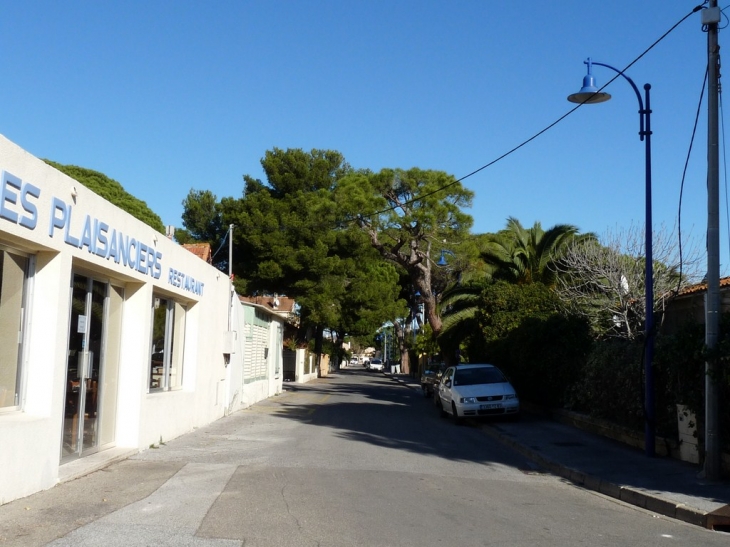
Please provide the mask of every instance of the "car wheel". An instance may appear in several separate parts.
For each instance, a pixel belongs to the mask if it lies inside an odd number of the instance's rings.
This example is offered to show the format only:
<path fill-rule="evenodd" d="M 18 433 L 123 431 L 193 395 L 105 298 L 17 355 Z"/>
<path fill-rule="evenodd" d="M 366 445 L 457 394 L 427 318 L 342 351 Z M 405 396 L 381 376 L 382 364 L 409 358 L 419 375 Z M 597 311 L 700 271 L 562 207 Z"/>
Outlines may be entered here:
<path fill-rule="evenodd" d="M 463 422 L 463 418 L 459 417 L 458 414 L 456 407 L 454 402 L 452 400 L 452 413 L 454 420 L 456 424 L 460 424 Z"/>

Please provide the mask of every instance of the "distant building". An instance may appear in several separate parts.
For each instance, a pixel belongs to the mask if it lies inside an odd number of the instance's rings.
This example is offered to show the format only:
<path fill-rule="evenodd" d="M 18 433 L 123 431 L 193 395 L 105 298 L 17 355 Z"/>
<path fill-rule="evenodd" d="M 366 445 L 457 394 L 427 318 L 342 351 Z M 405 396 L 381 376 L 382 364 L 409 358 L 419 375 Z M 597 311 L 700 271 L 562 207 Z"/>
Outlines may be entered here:
<path fill-rule="evenodd" d="M 209 243 L 194 243 L 190 244 L 184 244 L 181 246 L 194 254 L 209 264 L 212 264 L 212 253 L 211 248 Z"/>
<path fill-rule="evenodd" d="M 663 329 L 668 332 L 673 332 L 683 324 L 690 320 L 700 324 L 705 324 L 705 300 L 707 292 L 707 283 L 699 283 L 684 288 L 672 299 L 664 313 Z M 730 311 L 730 277 L 720 279 L 720 309 L 722 313 Z"/>
<path fill-rule="evenodd" d="M 299 318 L 296 312 L 296 303 L 294 299 L 283 296 L 243 296 L 239 295 L 240 302 L 248 302 L 254 304 L 260 305 L 283 318 L 284 320 L 293 325 L 298 326 L 299 322 Z"/>

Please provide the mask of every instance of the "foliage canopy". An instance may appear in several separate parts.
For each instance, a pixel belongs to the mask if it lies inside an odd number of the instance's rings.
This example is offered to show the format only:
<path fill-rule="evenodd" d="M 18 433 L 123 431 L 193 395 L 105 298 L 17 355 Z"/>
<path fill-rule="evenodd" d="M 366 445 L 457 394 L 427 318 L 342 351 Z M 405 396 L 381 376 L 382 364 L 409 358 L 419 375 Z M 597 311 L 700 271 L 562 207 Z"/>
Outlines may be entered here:
<path fill-rule="evenodd" d="M 49 165 L 60 171 L 79 182 L 97 194 L 110 202 L 161 233 L 165 234 L 165 227 L 160 217 L 149 208 L 145 202 L 128 193 L 120 183 L 97 171 L 73 165 L 65 165 L 49 160 L 43 160 Z"/>

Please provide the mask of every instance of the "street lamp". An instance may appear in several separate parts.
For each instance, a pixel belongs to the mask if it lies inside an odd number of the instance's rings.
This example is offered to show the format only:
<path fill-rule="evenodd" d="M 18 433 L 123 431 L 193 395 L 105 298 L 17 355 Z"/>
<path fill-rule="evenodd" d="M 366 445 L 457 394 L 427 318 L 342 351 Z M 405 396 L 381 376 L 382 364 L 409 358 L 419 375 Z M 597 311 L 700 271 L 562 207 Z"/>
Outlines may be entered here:
<path fill-rule="evenodd" d="M 439 260 L 436 264 L 441 267 L 446 266 L 448 265 L 448 261 L 446 260 L 445 255 L 448 254 L 455 257 L 454 253 L 448 250 L 444 249 L 442 249 L 440 254 L 440 258 Z"/>
<path fill-rule="evenodd" d="M 595 62 L 589 58 L 584 62 L 587 66 L 587 74 L 584 78 L 582 90 L 567 97 L 570 102 L 581 104 L 591 104 L 605 102 L 611 98 L 610 94 L 601 92 L 596 87 L 592 72 L 592 65 L 605 67 L 619 74 L 631 85 L 637 97 L 639 104 L 640 126 L 639 137 L 645 144 L 645 287 L 645 353 L 644 357 L 645 379 L 645 452 L 647 456 L 655 456 L 655 422 L 653 364 L 654 342 L 653 292 L 652 220 L 651 177 L 651 155 L 650 94 L 651 84 L 644 84 L 645 103 L 634 81 L 620 70 L 607 64 Z"/>

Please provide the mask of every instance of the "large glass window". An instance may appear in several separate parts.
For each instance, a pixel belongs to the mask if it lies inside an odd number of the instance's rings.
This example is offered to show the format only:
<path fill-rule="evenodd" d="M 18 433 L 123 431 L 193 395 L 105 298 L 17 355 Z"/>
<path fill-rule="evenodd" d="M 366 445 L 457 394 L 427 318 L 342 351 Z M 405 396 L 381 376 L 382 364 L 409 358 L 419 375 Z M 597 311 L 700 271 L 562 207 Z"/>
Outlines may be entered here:
<path fill-rule="evenodd" d="M 92 277 L 80 272 L 74 272 L 71 287 L 71 307 L 69 315 L 68 349 L 61 460 L 65 462 L 97 451 L 103 447 L 114 443 L 116 436 L 117 403 L 122 319 L 124 298 L 123 289 L 104 280 Z"/>
<path fill-rule="evenodd" d="M 19 407 L 20 400 L 22 353 L 26 284 L 28 276 L 30 259 L 0 246 L 0 411 L 13 409 Z"/>
<path fill-rule="evenodd" d="M 183 355 L 186 307 L 179 302 L 156 295 L 153 299 L 153 330 L 151 352 L 149 390 L 154 391 L 178 389 L 182 387 L 183 373 Z"/>

